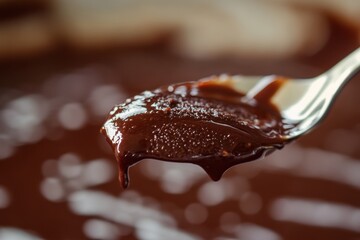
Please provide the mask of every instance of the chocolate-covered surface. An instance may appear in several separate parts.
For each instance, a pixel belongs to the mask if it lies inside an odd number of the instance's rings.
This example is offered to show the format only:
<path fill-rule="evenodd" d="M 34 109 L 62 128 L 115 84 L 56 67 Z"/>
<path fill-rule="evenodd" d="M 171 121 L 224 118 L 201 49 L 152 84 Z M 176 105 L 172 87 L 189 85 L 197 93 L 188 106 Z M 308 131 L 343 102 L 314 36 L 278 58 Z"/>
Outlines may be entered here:
<path fill-rule="evenodd" d="M 360 83 L 359 75 L 348 83 L 335 102 L 334 107 L 322 125 L 312 132 L 262 160 L 249 162 L 230 168 L 218 182 L 212 182 L 201 169 L 194 165 L 150 160 L 141 161 L 131 169 L 132 178 L 131 187 L 125 191 L 120 190 L 117 176 L 117 167 L 111 151 L 99 130 L 106 115 L 114 105 L 146 90 L 169 84 L 190 81 L 214 74 L 226 73 L 230 74 L 261 75 L 276 74 L 298 78 L 316 76 L 333 65 L 357 47 L 353 35 L 340 29 L 335 29 L 334 37 L 324 50 L 312 58 L 283 61 L 257 61 L 230 59 L 199 61 L 180 58 L 156 48 L 119 50 L 93 56 L 89 56 L 62 53 L 42 59 L 2 64 L 0 68 L 1 84 L 0 107 L 0 238 L 11 239 L 15 236 L 30 239 L 37 237 L 45 239 L 214 239 L 218 238 L 247 239 L 287 239 L 292 240 L 315 239 L 358 239 L 360 226 L 360 161 L 360 112 L 358 107 Z"/>
<path fill-rule="evenodd" d="M 270 151 L 282 148 L 286 142 L 284 125 L 281 116 L 276 107 L 271 104 L 271 97 L 278 88 L 277 82 L 283 82 L 282 78 L 275 78 L 271 84 L 256 95 L 261 97 L 259 102 L 256 98 L 250 98 L 226 85 L 219 83 L 219 77 L 211 77 L 198 81 L 166 86 L 152 91 L 146 91 L 116 106 L 111 110 L 109 118 L 104 125 L 101 130 L 114 151 L 119 164 L 120 174 L 119 179 L 124 189 L 128 186 L 128 168 L 142 159 L 149 158 L 175 162 L 186 162 L 196 164 L 202 167 L 214 181 L 218 180 L 228 168 L 234 165 L 257 159 Z M 223 75 L 222 80 L 230 76 Z"/>

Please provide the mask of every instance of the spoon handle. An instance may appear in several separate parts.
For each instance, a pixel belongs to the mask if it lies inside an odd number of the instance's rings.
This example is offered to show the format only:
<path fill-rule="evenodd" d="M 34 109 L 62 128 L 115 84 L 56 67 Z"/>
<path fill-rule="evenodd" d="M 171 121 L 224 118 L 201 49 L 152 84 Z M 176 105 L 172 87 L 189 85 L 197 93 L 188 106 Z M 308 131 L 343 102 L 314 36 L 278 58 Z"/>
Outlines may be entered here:
<path fill-rule="evenodd" d="M 292 138 L 297 137 L 307 132 L 317 125 L 326 115 L 330 108 L 335 98 L 344 86 L 360 69 L 360 47 L 346 57 L 333 67 L 324 73 L 314 79 L 310 79 L 304 86 L 305 91 L 308 94 L 290 108 L 282 112 L 290 119 L 295 119 L 295 121 L 300 123 L 293 129 L 289 135 Z M 294 82 L 295 89 L 301 90 L 301 86 L 299 86 Z M 295 114 L 293 109 L 296 109 Z"/>
<path fill-rule="evenodd" d="M 324 75 L 329 79 L 332 81 L 334 93 L 337 91 L 349 80 L 360 70 L 360 48 L 358 48 L 338 63 L 333 67 L 323 74 Z"/>

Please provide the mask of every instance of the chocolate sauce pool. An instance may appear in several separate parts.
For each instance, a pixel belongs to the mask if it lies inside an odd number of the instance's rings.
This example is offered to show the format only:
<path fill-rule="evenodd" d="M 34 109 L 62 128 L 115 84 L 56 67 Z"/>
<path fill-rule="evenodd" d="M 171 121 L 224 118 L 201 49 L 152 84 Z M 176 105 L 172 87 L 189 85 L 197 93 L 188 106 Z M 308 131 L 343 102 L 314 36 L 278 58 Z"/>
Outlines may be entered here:
<path fill-rule="evenodd" d="M 250 99 L 245 95 L 234 90 L 229 86 L 219 83 L 218 77 L 213 77 L 202 81 L 170 85 L 151 91 L 146 91 L 113 108 L 108 119 L 101 130 L 112 147 L 118 161 L 120 172 L 119 179 L 124 189 L 128 186 L 128 168 L 142 159 L 148 158 L 159 159 L 167 161 L 192 163 L 201 166 L 209 175 L 215 181 L 219 179 L 227 169 L 234 165 L 257 159 L 267 153 L 276 149 L 281 149 L 286 142 L 284 137 L 285 133 L 281 116 L 276 107 L 271 104 L 271 97 L 285 80 L 281 78 L 275 79 L 272 83 L 254 97 Z"/>
<path fill-rule="evenodd" d="M 350 81 L 336 100 L 333 109 L 319 128 L 264 159 L 234 166 L 227 170 L 220 181 L 212 182 L 201 168 L 188 164 L 149 160 L 142 161 L 131 168 L 131 187 L 125 191 L 120 189 L 113 153 L 99 131 L 108 113 L 113 106 L 145 90 L 222 73 L 252 75 L 266 75 L 272 73 L 300 78 L 316 76 L 333 65 L 358 46 L 354 35 L 337 27 L 331 41 L 323 51 L 311 58 L 282 61 L 256 61 L 236 59 L 223 59 L 204 62 L 177 57 L 157 47 L 145 49 L 120 49 L 96 55 L 77 55 L 73 53 L 60 53 L 39 59 L 0 64 L 0 239 L 231 239 L 292 240 L 315 239 L 359 239 L 360 183 L 359 179 L 360 165 L 360 111 L 356 104 L 360 101 L 360 81 L 359 75 Z"/>

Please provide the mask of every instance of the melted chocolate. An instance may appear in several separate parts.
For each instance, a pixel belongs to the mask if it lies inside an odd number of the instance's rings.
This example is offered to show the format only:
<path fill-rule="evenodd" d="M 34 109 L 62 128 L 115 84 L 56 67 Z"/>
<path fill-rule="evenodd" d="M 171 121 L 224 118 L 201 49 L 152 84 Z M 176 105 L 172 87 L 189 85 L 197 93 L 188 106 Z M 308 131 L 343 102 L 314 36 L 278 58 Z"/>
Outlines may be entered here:
<path fill-rule="evenodd" d="M 240 59 L 202 61 L 179 58 L 155 48 L 145 49 L 114 50 L 96 55 L 77 55 L 73 50 L 70 54 L 46 55 L 38 59 L 30 58 L 18 62 L 0 63 L 0 111 L 0 236 L 6 239 L 33 237 L 24 235 L 23 231 L 39 239 L 111 239 L 132 240 L 154 236 L 164 239 L 205 239 L 224 238 L 228 239 L 257 238 L 265 230 L 270 231 L 267 238 L 289 240 L 317 239 L 340 240 L 358 239 L 357 214 L 360 204 L 359 185 L 357 181 L 360 152 L 358 145 L 360 111 L 352 106 L 359 101 L 360 76 L 349 82 L 334 104 L 334 109 L 317 130 L 300 138 L 293 144 L 262 162 L 256 161 L 229 169 L 220 182 L 213 183 L 208 181 L 198 168 L 189 164 L 171 164 L 160 161 L 143 161 L 131 170 L 133 190 L 119 192 L 118 179 L 112 177 L 114 163 L 112 159 L 113 154 L 97 131 L 104 115 L 114 104 L 143 90 L 221 72 L 242 72 L 249 75 L 260 75 L 271 72 L 302 78 L 316 76 L 332 66 L 358 46 L 357 35 L 338 29 L 325 49 L 314 56 L 304 59 L 292 59 L 281 62 Z M 66 109 L 67 103 L 78 103 L 85 107 L 86 121 L 82 128 L 70 131 L 59 120 L 59 113 Z M 36 142 L 18 144 L 12 140 L 29 138 L 29 133 L 41 133 L 34 135 Z M 115 97 L 109 88 L 122 90 Z M 70 117 L 76 118 L 78 114 L 71 112 Z M 7 233 L 19 233 L 12 238 Z M 324 207 L 329 214 L 322 215 Z M 143 224 L 157 222 L 162 225 Z M 276 210 L 285 215 L 276 215 Z M 9 153 L 8 146 L 14 146 Z M 312 221 L 304 222 L 304 217 Z M 100 106 L 101 111 L 95 111 Z"/>
<path fill-rule="evenodd" d="M 284 78 L 275 78 L 273 82 L 251 99 L 227 86 L 218 82 L 216 77 L 196 82 L 191 82 L 163 87 L 150 92 L 146 91 L 113 108 L 108 119 L 102 128 L 102 132 L 112 146 L 119 164 L 120 174 L 120 181 L 124 189 L 128 186 L 128 168 L 132 165 L 145 158 L 150 158 L 168 161 L 193 163 L 202 167 L 214 181 L 219 180 L 224 172 L 229 168 L 237 164 L 257 159 L 273 150 L 282 148 L 285 143 L 283 123 L 280 113 L 270 101 L 271 97 L 284 82 Z"/>

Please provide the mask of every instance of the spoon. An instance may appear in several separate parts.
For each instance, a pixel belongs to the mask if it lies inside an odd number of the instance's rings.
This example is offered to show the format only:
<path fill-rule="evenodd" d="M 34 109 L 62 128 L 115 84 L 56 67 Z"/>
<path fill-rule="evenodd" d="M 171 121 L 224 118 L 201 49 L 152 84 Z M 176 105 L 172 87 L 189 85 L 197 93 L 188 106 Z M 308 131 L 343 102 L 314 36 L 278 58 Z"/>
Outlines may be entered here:
<path fill-rule="evenodd" d="M 219 180 L 225 171 L 234 165 L 258 159 L 282 147 L 292 140 L 306 133 L 319 124 L 329 110 L 334 99 L 348 80 L 360 69 L 360 47 L 328 71 L 315 78 L 307 79 L 292 79 L 274 75 L 262 77 L 249 77 L 221 75 L 208 78 L 193 82 L 188 82 L 162 87 L 153 91 L 146 91 L 114 107 L 101 130 L 112 147 L 119 164 L 120 175 L 119 179 L 124 189 L 129 185 L 128 168 L 143 159 L 148 158 L 174 162 L 183 162 L 196 164 L 203 168 L 213 180 Z"/>
<path fill-rule="evenodd" d="M 282 83 L 274 93 L 273 91 L 270 101 L 277 106 L 285 122 L 293 126 L 283 138 L 289 140 L 294 139 L 310 131 L 318 125 L 324 118 L 329 111 L 335 98 L 340 92 L 344 86 L 360 69 L 360 47 L 330 69 L 317 77 L 306 79 L 293 79 L 280 77 L 275 75 L 267 76 L 223 76 L 217 79 L 213 80 L 215 84 L 230 86 L 235 90 L 244 94 L 250 99 L 255 98 L 268 87 L 281 79 Z"/>

